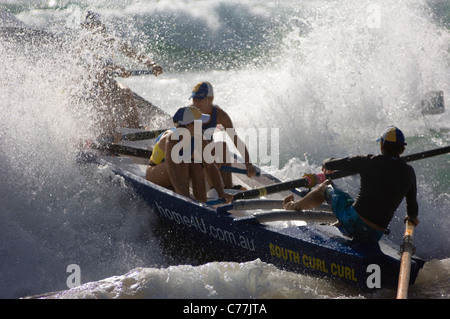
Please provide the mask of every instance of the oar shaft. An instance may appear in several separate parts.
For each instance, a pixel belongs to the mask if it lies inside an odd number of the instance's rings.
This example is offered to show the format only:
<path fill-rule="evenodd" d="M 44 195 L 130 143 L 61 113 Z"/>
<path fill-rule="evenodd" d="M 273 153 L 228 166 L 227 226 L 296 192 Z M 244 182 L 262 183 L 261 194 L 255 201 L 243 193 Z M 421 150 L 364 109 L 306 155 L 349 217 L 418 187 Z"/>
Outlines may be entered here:
<path fill-rule="evenodd" d="M 398 285 L 397 294 L 397 299 L 407 299 L 408 293 L 408 289 L 410 280 L 411 260 L 415 248 L 413 244 L 414 225 L 411 221 L 407 221 L 404 235 L 403 239 L 402 250 L 402 254 L 400 268 Z"/>
<path fill-rule="evenodd" d="M 150 158 L 152 151 L 148 150 L 131 147 L 117 144 L 113 144 L 112 143 L 108 144 L 93 144 L 91 147 L 95 149 L 102 150 L 110 151 L 110 152 L 133 156 L 137 157 L 146 158 Z"/>
<path fill-rule="evenodd" d="M 153 70 L 133 70 L 131 71 L 130 72 L 130 76 L 134 76 L 149 75 L 154 75 Z"/>
<path fill-rule="evenodd" d="M 132 141 L 141 140 L 152 139 L 157 137 L 168 129 L 158 129 L 160 130 L 145 131 L 141 131 L 122 135 L 122 140 Z"/>
<path fill-rule="evenodd" d="M 220 169 L 222 171 L 234 173 L 246 175 L 248 170 L 244 169 L 231 166 L 222 165 Z M 260 176 L 261 174 L 260 170 L 257 170 L 256 175 L 256 176 Z"/>
<path fill-rule="evenodd" d="M 306 187 L 309 182 L 307 178 L 304 178 L 296 180 L 274 184 L 261 188 L 251 190 L 236 194 L 233 198 L 237 199 L 252 198 L 278 192 L 285 191 L 300 187 Z M 444 154 L 450 152 L 450 146 L 444 147 L 428 151 L 417 153 L 402 157 L 403 160 L 407 162 L 421 159 L 438 155 Z M 355 173 L 343 171 L 338 171 L 331 174 L 327 174 L 326 177 L 331 179 L 335 179 L 350 176 L 355 174 Z"/>
<path fill-rule="evenodd" d="M 403 160 L 407 162 L 435 156 L 445 154 L 450 152 L 450 146 L 446 146 L 446 147 L 439 148 L 431 150 L 413 154 L 405 156 L 402 157 Z"/>
<path fill-rule="evenodd" d="M 259 197 L 278 192 L 286 190 L 294 189 L 300 187 L 304 187 L 308 185 L 308 181 L 305 177 L 304 179 L 302 179 L 285 182 L 274 184 L 263 187 L 242 192 L 234 195 L 234 199 L 241 199 Z"/>

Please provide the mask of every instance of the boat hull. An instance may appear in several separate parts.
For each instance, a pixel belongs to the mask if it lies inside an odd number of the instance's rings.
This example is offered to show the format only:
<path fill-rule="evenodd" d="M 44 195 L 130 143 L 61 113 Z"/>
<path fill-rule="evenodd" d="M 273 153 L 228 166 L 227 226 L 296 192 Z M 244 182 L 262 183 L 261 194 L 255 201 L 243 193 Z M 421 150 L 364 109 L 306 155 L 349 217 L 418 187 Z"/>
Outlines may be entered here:
<path fill-rule="evenodd" d="M 113 172 L 123 177 L 150 206 L 168 231 L 176 232 L 179 238 L 184 238 L 193 248 L 208 252 L 215 260 L 240 262 L 258 259 L 270 263 L 282 269 L 298 273 L 302 273 L 339 280 L 364 290 L 376 288 L 393 288 L 397 286 L 400 263 L 400 256 L 397 248 L 388 241 L 383 240 L 378 244 L 363 244 L 354 242 L 340 232 L 338 228 L 327 224 L 312 223 L 302 226 L 294 226 L 281 228 L 259 223 L 238 223 L 235 216 L 225 209 L 210 206 L 187 198 L 150 182 L 126 169 L 99 157 L 94 157 L 97 164 L 108 165 Z M 425 264 L 423 260 L 415 256 L 412 261 L 411 268 L 410 284 L 414 283 L 420 268 Z"/>

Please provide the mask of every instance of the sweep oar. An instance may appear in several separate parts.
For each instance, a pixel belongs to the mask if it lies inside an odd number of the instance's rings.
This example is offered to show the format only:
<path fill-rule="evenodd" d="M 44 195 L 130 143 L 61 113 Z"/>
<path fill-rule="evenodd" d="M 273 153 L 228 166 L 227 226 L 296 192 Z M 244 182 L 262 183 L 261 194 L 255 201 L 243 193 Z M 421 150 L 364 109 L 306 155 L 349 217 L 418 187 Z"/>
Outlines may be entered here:
<path fill-rule="evenodd" d="M 242 192 L 234 195 L 234 199 L 242 199 L 258 197 L 279 192 L 286 191 L 296 188 L 301 187 L 307 187 L 311 182 L 311 178 L 317 178 L 319 177 L 321 181 L 323 178 L 322 174 L 312 174 L 310 176 L 295 180 L 284 182 L 274 184 L 263 187 Z M 427 151 L 412 154 L 407 156 L 401 157 L 405 162 L 413 161 L 447 153 L 450 153 L 450 145 L 445 147 L 439 148 Z M 343 171 L 339 171 L 331 174 L 327 174 L 326 178 L 334 179 L 341 178 L 353 175 L 356 173 Z"/>
<path fill-rule="evenodd" d="M 169 129 L 159 129 L 157 130 L 149 130 L 151 131 L 146 130 L 133 133 L 123 134 L 122 136 L 122 140 L 131 141 L 143 140 L 156 138 L 157 136 Z"/>
<path fill-rule="evenodd" d="M 222 171 L 234 173 L 245 175 L 247 174 L 247 170 L 245 169 L 235 167 L 231 166 L 227 166 L 223 165 L 220 169 Z M 261 174 L 261 173 L 260 169 L 257 169 L 256 174 L 256 176 L 260 176 Z"/>
<path fill-rule="evenodd" d="M 235 199 L 256 197 L 274 193 L 301 187 L 306 187 L 310 182 L 310 177 L 303 178 L 291 181 L 273 184 L 268 186 L 239 193 L 235 195 Z M 106 150 L 126 155 L 132 155 L 138 157 L 150 158 L 152 151 L 138 148 L 111 143 L 106 144 L 97 144 L 90 146 L 97 149 Z M 417 153 L 402 157 L 403 160 L 407 162 L 443 154 L 450 152 L 450 146 L 448 146 L 432 150 L 419 153 Z M 331 174 L 327 174 L 325 178 L 336 179 L 354 175 L 354 173 L 339 171 Z M 247 171 L 237 168 L 223 166 L 220 170 L 243 174 Z M 154 136 L 158 133 L 160 133 L 165 130 L 153 130 L 155 131 L 141 132 L 148 137 Z M 128 140 L 133 140 L 132 133 L 126 135 Z M 321 176 L 321 174 L 315 174 L 317 175 Z M 138 136 L 137 139 L 141 139 Z"/>
<path fill-rule="evenodd" d="M 129 76 L 135 76 L 150 75 L 154 75 L 154 74 L 153 70 L 144 69 L 142 70 L 129 70 L 128 73 Z M 121 77 L 120 73 L 118 72 L 112 72 L 112 75 Z"/>
<path fill-rule="evenodd" d="M 128 72 L 130 72 L 130 76 L 135 76 L 150 75 L 154 75 L 153 70 L 149 70 L 146 69 L 142 70 L 132 70 Z"/>
<path fill-rule="evenodd" d="M 435 156 L 444 154 L 450 152 L 450 146 L 446 146 L 444 147 L 443 147 L 427 151 L 416 153 L 401 157 L 405 162 L 413 161 Z"/>
<path fill-rule="evenodd" d="M 411 259 L 415 249 L 413 243 L 414 225 L 411 221 L 407 221 L 403 238 L 403 243 L 401 247 L 401 251 L 402 251 L 400 268 L 398 285 L 397 294 L 397 299 L 407 299 L 409 283 L 410 281 Z"/>
<path fill-rule="evenodd" d="M 90 147 L 95 149 L 109 151 L 113 153 L 117 153 L 125 155 L 127 155 L 144 158 L 150 158 L 152 151 L 123 145 L 111 143 L 101 144 L 97 144 L 93 143 Z"/>

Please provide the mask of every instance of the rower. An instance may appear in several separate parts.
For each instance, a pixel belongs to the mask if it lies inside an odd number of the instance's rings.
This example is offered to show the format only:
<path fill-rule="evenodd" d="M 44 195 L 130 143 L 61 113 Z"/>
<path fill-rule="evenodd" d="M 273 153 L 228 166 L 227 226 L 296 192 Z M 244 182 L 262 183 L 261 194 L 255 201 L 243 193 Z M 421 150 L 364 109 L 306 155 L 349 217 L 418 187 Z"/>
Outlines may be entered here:
<path fill-rule="evenodd" d="M 173 189 L 178 193 L 184 196 L 190 197 L 189 184 L 192 180 L 193 195 L 196 200 L 203 202 L 207 200 L 206 191 L 205 172 L 210 179 L 219 196 L 227 202 L 231 201 L 233 197 L 224 191 L 218 168 L 212 163 L 205 162 L 202 155 L 205 142 L 201 136 L 195 136 L 196 132 L 195 125 L 201 125 L 209 120 L 209 115 L 202 114 L 198 108 L 191 106 L 178 109 L 173 118 L 175 128 L 165 131 L 158 137 L 151 156 L 146 171 L 146 179 L 151 182 L 164 187 Z M 197 149 L 196 145 L 196 137 L 201 143 Z"/>
<path fill-rule="evenodd" d="M 88 92 L 82 92 L 81 98 L 89 102 L 92 100 L 99 115 L 97 120 L 101 122 L 96 127 L 100 136 L 106 136 L 116 134 L 117 127 L 139 128 L 139 115 L 133 93 L 127 86 L 115 80 L 115 76 L 128 77 L 132 74 L 125 68 L 116 64 L 112 60 L 115 54 L 120 53 L 151 69 L 153 74 L 157 76 L 163 73 L 163 69 L 145 54 L 140 53 L 132 47 L 126 43 L 110 35 L 105 25 L 101 20 L 100 15 L 89 10 L 85 19 L 81 24 L 81 30 L 78 38 L 74 45 L 77 55 L 80 59 L 80 63 L 85 69 L 87 76 L 86 78 L 87 82 L 82 84 L 83 88 Z M 116 136 L 114 140 L 116 141 L 120 138 Z"/>
<path fill-rule="evenodd" d="M 406 145 L 404 136 L 400 129 L 390 126 L 377 141 L 380 142 L 380 148 L 382 155 L 366 155 L 352 156 L 340 159 L 331 159 L 324 161 L 323 166 L 325 173 L 336 170 L 342 170 L 354 173 L 359 173 L 361 177 L 361 185 L 359 194 L 354 201 L 348 194 L 337 188 L 331 180 L 327 180 L 300 200 L 294 202 L 292 194 L 284 199 L 284 208 L 288 210 L 299 210 L 310 209 L 318 206 L 326 200 L 331 205 L 343 231 L 358 241 L 375 243 L 379 241 L 386 230 L 394 214 L 404 197 L 406 197 L 407 213 L 405 222 L 410 221 L 416 226 L 419 222 L 417 218 L 418 211 L 416 177 L 414 169 L 400 158 Z"/>
<path fill-rule="evenodd" d="M 226 130 L 238 150 L 241 151 L 238 145 L 243 145 L 242 155 L 245 163 L 247 176 L 252 177 L 256 176 L 256 168 L 251 162 L 248 150 L 245 144 L 241 141 L 236 133 L 231 119 L 227 112 L 218 106 L 213 104 L 214 97 L 213 88 L 210 82 L 204 81 L 196 84 L 192 91 L 191 97 L 193 101 L 193 105 L 199 108 L 202 113 L 210 115 L 210 120 L 206 123 L 204 123 L 202 128 L 205 132 L 205 134 L 219 126 Z M 224 183 L 225 188 L 230 189 L 235 188 L 232 182 L 232 176 L 230 171 L 221 171 L 221 175 Z M 222 159 L 221 163 L 217 162 L 216 163 L 219 167 L 223 165 L 232 165 L 226 161 L 228 160 Z M 224 142 L 222 154 L 227 154 L 226 149 L 226 145 Z"/>

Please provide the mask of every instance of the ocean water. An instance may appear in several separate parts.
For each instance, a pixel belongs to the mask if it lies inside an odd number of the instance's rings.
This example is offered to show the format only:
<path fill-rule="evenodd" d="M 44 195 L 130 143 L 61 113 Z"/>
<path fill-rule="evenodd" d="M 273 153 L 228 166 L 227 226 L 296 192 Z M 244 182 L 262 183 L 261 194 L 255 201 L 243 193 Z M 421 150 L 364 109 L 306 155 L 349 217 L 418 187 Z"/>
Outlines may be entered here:
<path fill-rule="evenodd" d="M 105 168 L 76 164 L 78 141 L 91 137 L 101 116 L 92 106 L 89 99 L 79 99 L 89 78 L 68 45 L 80 37 L 80 22 L 89 9 L 98 12 L 112 34 L 151 55 L 165 70 L 164 75 L 132 77 L 120 81 L 168 113 L 188 104 L 191 89 L 199 81 L 208 79 L 214 86 L 216 103 L 228 111 L 236 128 L 279 128 L 279 160 L 276 165 L 262 164 L 269 171 L 284 180 L 319 170 L 323 158 L 379 152 L 375 140 L 387 125 L 397 125 L 405 133 L 408 143 L 406 154 L 450 145 L 450 119 L 448 108 L 444 114 L 423 115 L 421 102 L 427 92 L 443 90 L 446 104 L 450 95 L 450 5 L 445 1 L 414 0 L 389 2 L 373 0 L 351 1 L 222 0 L 154 1 L 0 1 L 2 28 L 23 25 L 53 34 L 30 32 L 21 34 L 2 31 L 0 91 L 0 298 L 16 298 L 64 290 L 54 298 L 313 298 L 392 298 L 396 292 L 383 289 L 367 295 L 327 280 L 282 271 L 259 260 L 242 263 L 220 261 L 198 264 L 196 256 L 174 254 L 167 246 L 151 210 L 118 178 Z M 410 292 L 410 297 L 432 299 L 450 297 L 450 238 L 448 234 L 450 207 L 450 158 L 448 154 L 411 163 L 417 174 L 420 224 L 414 233 L 417 253 L 428 261 Z M 403 203 L 391 224 L 390 240 L 401 243 L 405 207 Z M 81 272 L 80 286 L 68 290 L 69 265 L 78 265 Z M 356 195 L 359 183 L 355 177 L 338 181 L 341 187 Z M 127 59 L 115 55 L 116 60 L 131 69 L 142 68 Z M 156 121 L 145 117 L 142 124 L 152 126 Z"/>

